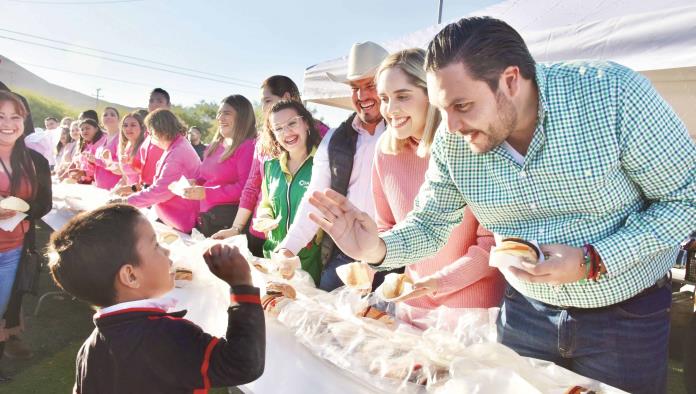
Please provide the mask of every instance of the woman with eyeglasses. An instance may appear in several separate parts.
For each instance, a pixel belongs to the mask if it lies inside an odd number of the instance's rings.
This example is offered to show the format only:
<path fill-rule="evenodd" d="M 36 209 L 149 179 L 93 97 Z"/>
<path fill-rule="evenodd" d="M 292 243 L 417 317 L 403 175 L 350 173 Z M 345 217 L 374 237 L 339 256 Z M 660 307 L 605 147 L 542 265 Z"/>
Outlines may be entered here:
<path fill-rule="evenodd" d="M 219 231 L 232 225 L 237 212 L 242 191 L 247 181 L 252 163 L 256 134 L 257 136 L 255 116 L 252 104 L 243 95 L 231 95 L 221 101 L 217 114 L 218 130 L 212 142 L 204 154 L 204 158 L 195 179 L 195 185 L 184 189 L 182 197 L 186 199 L 200 201 L 200 212 L 196 227 L 201 233 L 208 237 Z"/>
<path fill-rule="evenodd" d="M 273 145 L 264 147 L 266 151 L 277 152 L 275 157 L 265 162 L 261 191 L 262 196 L 253 226 L 257 231 L 265 233 L 266 237 L 263 247 L 264 257 L 269 258 L 277 246 L 285 237 L 310 182 L 314 155 L 321 138 L 311 114 L 300 102 L 292 100 L 281 100 L 271 107 L 266 123 L 264 140 Z M 310 274 L 314 281 L 318 285 L 322 267 L 320 259 L 320 248 L 316 238 L 298 253 L 302 269 Z M 213 238 L 221 239 L 237 234 L 232 230 L 224 230 L 214 235 Z"/>

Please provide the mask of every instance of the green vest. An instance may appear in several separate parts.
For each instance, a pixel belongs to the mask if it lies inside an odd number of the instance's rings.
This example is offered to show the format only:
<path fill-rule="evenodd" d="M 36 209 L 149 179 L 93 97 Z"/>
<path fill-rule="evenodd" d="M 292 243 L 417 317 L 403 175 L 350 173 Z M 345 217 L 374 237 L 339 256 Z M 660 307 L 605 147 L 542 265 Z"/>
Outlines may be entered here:
<path fill-rule="evenodd" d="M 293 221 L 302 199 L 310 183 L 313 163 L 314 149 L 293 176 L 287 170 L 285 154 L 279 158 L 264 162 L 264 178 L 262 186 L 263 197 L 269 200 L 274 218 L 282 217 L 278 227 L 270 232 L 263 248 L 265 257 L 270 258 L 271 253 L 285 237 Z M 320 259 L 320 248 L 316 237 L 298 253 L 302 269 L 310 274 L 318 286 L 322 267 Z"/>

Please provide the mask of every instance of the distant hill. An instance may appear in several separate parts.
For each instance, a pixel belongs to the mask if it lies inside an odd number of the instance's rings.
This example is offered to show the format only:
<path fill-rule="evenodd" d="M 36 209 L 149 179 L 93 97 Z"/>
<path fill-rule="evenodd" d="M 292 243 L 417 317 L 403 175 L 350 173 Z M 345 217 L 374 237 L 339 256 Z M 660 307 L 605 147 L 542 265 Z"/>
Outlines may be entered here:
<path fill-rule="evenodd" d="M 95 98 L 64 87 L 53 84 L 41 78 L 4 56 L 0 55 L 0 80 L 7 85 L 11 90 L 27 91 L 61 102 L 70 107 L 80 110 L 87 109 L 95 107 Z M 115 106 L 133 111 L 133 108 L 106 101 L 100 100 L 99 104 L 100 108 L 107 106 Z"/>

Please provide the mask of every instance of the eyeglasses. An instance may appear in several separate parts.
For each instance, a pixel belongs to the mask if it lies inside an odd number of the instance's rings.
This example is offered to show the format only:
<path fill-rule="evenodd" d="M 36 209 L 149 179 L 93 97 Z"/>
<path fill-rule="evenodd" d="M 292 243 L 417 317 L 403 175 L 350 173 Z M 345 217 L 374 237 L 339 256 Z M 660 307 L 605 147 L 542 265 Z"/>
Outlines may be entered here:
<path fill-rule="evenodd" d="M 278 136 L 282 134 L 287 130 L 297 130 L 300 124 L 300 119 L 302 119 L 302 116 L 295 116 L 283 124 L 275 125 L 272 126 L 272 131 L 274 135 Z"/>

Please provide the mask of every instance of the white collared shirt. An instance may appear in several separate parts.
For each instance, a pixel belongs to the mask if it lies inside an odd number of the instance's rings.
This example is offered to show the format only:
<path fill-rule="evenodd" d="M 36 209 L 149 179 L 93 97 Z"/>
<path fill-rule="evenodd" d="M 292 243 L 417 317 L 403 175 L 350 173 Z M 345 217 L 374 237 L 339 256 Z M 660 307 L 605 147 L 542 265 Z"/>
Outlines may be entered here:
<path fill-rule="evenodd" d="M 112 313 L 129 309 L 159 309 L 165 312 L 168 312 L 176 308 L 177 300 L 170 297 L 162 297 L 164 298 L 146 299 L 138 300 L 119 303 L 111 306 L 99 309 L 95 315 L 96 318 Z"/>
<path fill-rule="evenodd" d="M 278 248 L 286 248 L 296 254 L 312 240 L 319 228 L 308 216 L 311 211 L 320 214 L 318 210 L 307 201 L 314 191 L 322 191 L 331 187 L 331 175 L 329 163 L 328 148 L 329 142 L 333 135 L 335 129 L 331 129 L 325 136 L 319 146 L 313 162 L 312 178 L 309 186 L 299 206 L 297 213 L 286 237 L 280 244 Z M 365 130 L 359 118 L 356 115 L 351 126 L 358 132 L 358 136 L 353 163 L 353 167 L 347 191 L 347 197 L 351 203 L 374 218 L 375 212 L 371 181 L 372 169 L 375 147 L 381 135 L 387 129 L 384 120 L 377 125 L 373 134 Z"/>

